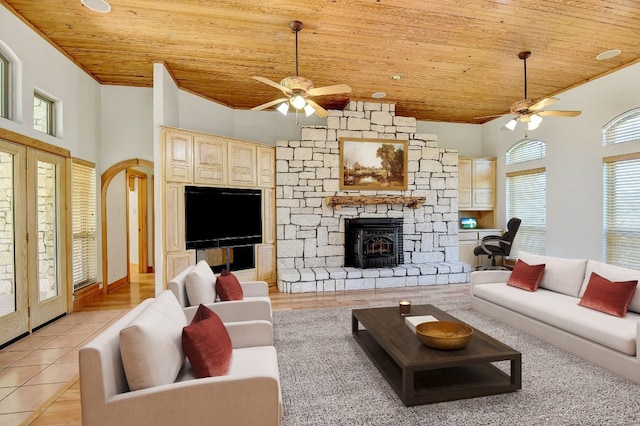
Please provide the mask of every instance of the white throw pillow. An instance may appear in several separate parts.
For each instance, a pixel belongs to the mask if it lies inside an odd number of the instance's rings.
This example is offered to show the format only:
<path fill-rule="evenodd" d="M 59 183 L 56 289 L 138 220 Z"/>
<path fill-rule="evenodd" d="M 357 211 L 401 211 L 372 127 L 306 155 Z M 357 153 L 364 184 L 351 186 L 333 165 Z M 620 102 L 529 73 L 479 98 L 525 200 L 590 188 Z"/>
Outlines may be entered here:
<path fill-rule="evenodd" d="M 574 297 L 578 297 L 580 291 L 584 281 L 587 259 L 574 259 L 546 256 L 519 251 L 518 258 L 530 265 L 545 264 L 545 271 L 539 286 L 540 288 L 544 288 Z"/>
<path fill-rule="evenodd" d="M 156 299 L 125 328 L 120 331 L 120 351 L 127 382 L 131 391 L 142 389 L 175 382 L 177 376 L 184 363 L 185 355 L 182 346 L 182 329 L 188 324 L 181 306 L 171 291 L 167 290 L 159 294 Z"/>
<path fill-rule="evenodd" d="M 188 301 L 190 306 L 197 306 L 200 304 L 207 304 L 215 302 L 216 296 L 215 286 L 216 280 L 216 276 L 205 261 L 199 261 L 193 269 L 185 278 L 185 284 Z"/>
<path fill-rule="evenodd" d="M 581 299 L 588 284 L 592 271 L 610 281 L 617 282 L 636 280 L 640 283 L 640 271 L 609 264 L 592 260 L 588 260 L 587 264 L 585 277 L 579 296 Z M 636 291 L 628 307 L 628 310 L 640 313 L 640 289 L 636 288 Z"/>

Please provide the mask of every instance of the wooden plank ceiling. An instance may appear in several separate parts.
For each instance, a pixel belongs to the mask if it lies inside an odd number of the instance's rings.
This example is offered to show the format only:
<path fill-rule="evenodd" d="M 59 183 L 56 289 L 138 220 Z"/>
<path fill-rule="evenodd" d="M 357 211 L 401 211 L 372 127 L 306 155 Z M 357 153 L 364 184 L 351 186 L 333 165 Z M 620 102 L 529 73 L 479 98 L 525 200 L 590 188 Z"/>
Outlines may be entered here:
<path fill-rule="evenodd" d="M 474 117 L 506 113 L 513 102 L 524 98 L 523 65 L 517 53 L 527 50 L 533 53 L 527 62 L 528 98 L 545 98 L 640 60 L 640 1 L 622 0 L 155 0 L 110 0 L 111 13 L 96 13 L 83 6 L 79 0 L 0 0 L 5 6 L 40 33 L 102 84 L 151 87 L 153 62 L 164 62 L 181 88 L 235 109 L 248 109 L 283 96 L 281 91 L 250 78 L 259 75 L 278 82 L 285 77 L 295 75 L 295 36 L 289 27 L 290 20 L 301 20 L 305 27 L 299 34 L 299 74 L 313 81 L 316 87 L 344 83 L 352 87 L 352 94 L 323 96 L 314 99 L 325 108 L 342 108 L 348 100 L 372 101 L 373 92 L 386 92 L 383 102 L 395 103 L 398 115 L 415 117 L 420 120 L 467 123 L 481 123 L 487 120 Z M 621 55 L 599 62 L 595 55 L 611 49 L 622 49 Z M 585 109 L 588 105 L 569 105 L 561 100 L 549 109 Z"/>

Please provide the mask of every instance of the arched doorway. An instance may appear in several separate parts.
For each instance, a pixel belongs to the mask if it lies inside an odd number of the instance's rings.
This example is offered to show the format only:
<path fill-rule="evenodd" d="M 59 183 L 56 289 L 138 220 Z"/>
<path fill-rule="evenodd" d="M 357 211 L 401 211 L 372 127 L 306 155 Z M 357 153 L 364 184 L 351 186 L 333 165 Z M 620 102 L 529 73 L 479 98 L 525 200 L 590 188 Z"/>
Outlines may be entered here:
<path fill-rule="evenodd" d="M 102 257 L 103 293 L 105 294 L 110 291 L 109 285 L 111 285 L 109 271 L 109 248 L 108 241 L 109 229 L 108 210 L 107 206 L 110 183 L 117 177 L 129 169 L 138 168 L 146 168 L 153 169 L 153 162 L 141 159 L 130 159 L 119 162 L 112 166 L 103 173 L 101 177 L 101 200 L 102 234 Z M 117 201 L 122 203 L 126 206 L 127 204 L 126 193 Z M 130 276 L 130 272 L 127 261 L 126 281 L 128 282 Z M 125 180 L 122 189 L 127 187 L 126 178 Z M 120 285 L 118 283 L 114 283 L 116 288 Z M 126 253 L 129 253 L 128 242 Z M 126 228 L 123 232 L 129 232 Z M 150 210 L 152 216 L 153 209 Z M 152 188 L 153 184 L 148 186 Z"/>

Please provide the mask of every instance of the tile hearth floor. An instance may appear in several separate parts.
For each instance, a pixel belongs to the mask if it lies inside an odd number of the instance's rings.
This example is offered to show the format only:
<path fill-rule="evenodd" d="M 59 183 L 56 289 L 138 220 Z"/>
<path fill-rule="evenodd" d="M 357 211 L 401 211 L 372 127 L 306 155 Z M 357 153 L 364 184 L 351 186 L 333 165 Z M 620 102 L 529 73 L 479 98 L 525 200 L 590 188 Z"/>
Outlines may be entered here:
<path fill-rule="evenodd" d="M 78 312 L 64 317 L 24 338 L 0 350 L 0 426 L 28 424 L 40 414 L 41 407 L 45 406 L 45 402 L 56 398 L 67 389 L 68 385 L 73 383 L 72 379 L 78 375 L 78 352 L 80 348 L 113 321 L 125 313 L 128 309 L 119 310 Z"/>

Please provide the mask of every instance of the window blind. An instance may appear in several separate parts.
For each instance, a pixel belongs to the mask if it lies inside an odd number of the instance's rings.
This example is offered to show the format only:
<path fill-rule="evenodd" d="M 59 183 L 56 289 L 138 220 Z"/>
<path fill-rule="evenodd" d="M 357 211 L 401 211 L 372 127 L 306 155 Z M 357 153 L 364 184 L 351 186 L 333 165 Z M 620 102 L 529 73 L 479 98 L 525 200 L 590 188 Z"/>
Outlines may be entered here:
<path fill-rule="evenodd" d="M 96 208 L 96 178 L 95 165 L 78 159 L 73 159 L 72 168 L 72 272 L 74 291 L 91 284 L 97 282 L 97 231 Z"/>
<path fill-rule="evenodd" d="M 608 146 L 621 143 L 636 141 L 640 141 L 640 107 L 626 112 L 615 118 L 605 125 L 602 130 L 603 146 Z"/>
<path fill-rule="evenodd" d="M 0 117 L 8 118 L 8 107 L 9 98 L 8 94 L 9 90 L 9 63 L 7 59 L 0 53 Z"/>
<path fill-rule="evenodd" d="M 520 250 L 544 255 L 546 248 L 546 172 L 544 168 L 540 168 L 507 174 L 506 182 L 507 204 L 506 208 L 507 218 L 517 217 L 522 220 L 509 256 L 510 259 L 515 259 Z"/>
<path fill-rule="evenodd" d="M 539 159 L 546 158 L 546 143 L 538 140 L 522 139 L 511 147 L 506 153 L 506 157 L 505 161 L 507 166 L 508 165 Z"/>
<path fill-rule="evenodd" d="M 603 162 L 603 259 L 608 263 L 635 269 L 640 269 L 640 209 L 640 159 L 640 154 L 605 158 Z"/>

